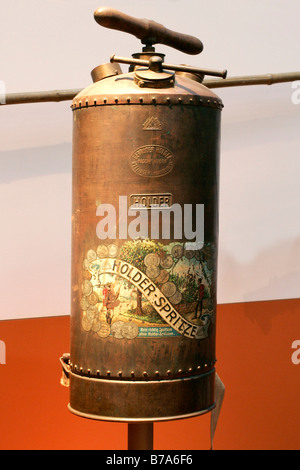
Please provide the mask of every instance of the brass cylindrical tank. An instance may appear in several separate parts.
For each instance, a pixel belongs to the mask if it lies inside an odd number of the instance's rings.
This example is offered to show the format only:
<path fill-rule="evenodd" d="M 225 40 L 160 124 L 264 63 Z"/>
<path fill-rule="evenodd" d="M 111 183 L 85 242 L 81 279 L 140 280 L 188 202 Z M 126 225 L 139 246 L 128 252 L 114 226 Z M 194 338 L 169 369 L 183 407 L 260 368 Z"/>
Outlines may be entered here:
<path fill-rule="evenodd" d="M 72 292 L 71 315 L 71 345 L 68 369 L 70 384 L 70 411 L 81 416 L 98 419 L 122 421 L 159 421 L 194 416 L 211 410 L 214 406 L 216 308 L 216 281 L 218 238 L 218 186 L 221 100 L 200 82 L 164 66 L 162 56 L 151 52 L 148 58 L 148 68 L 131 59 L 132 67 L 128 73 L 115 72 L 95 82 L 76 96 L 72 102 L 73 120 Z"/>

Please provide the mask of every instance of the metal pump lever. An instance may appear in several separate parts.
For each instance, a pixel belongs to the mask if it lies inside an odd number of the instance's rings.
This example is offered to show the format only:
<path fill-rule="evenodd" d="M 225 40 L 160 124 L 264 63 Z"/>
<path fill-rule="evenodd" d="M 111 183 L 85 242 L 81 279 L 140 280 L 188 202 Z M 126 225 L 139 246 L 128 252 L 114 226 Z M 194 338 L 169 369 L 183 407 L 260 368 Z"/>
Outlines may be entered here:
<path fill-rule="evenodd" d="M 196 37 L 180 33 L 167 29 L 162 25 L 151 20 L 143 19 L 139 19 L 125 14 L 115 9 L 108 7 L 99 7 L 94 13 L 95 21 L 100 25 L 109 28 L 129 33 L 140 39 L 142 43 L 148 47 L 158 43 L 172 47 L 182 52 L 193 55 L 201 53 L 203 49 L 203 43 Z"/>
<path fill-rule="evenodd" d="M 112 55 L 109 62 L 115 62 L 134 65 L 139 66 L 144 66 L 148 67 L 152 70 L 160 73 L 163 69 L 168 70 L 178 71 L 197 74 L 201 74 L 213 76 L 217 77 L 226 78 L 227 74 L 227 70 L 219 71 L 210 70 L 206 69 L 182 65 L 176 65 L 163 63 L 162 58 L 158 56 L 152 56 L 149 60 L 145 60 L 130 58 L 119 57 L 114 55 Z"/>

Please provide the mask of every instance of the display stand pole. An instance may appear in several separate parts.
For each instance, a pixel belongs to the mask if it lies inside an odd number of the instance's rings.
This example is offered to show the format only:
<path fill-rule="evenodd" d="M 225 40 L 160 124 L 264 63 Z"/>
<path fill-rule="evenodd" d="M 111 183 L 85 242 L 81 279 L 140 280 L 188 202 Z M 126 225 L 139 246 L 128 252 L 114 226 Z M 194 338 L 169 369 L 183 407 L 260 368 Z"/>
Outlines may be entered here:
<path fill-rule="evenodd" d="M 128 423 L 128 450 L 153 450 L 153 422 L 138 422 L 136 423 Z"/>

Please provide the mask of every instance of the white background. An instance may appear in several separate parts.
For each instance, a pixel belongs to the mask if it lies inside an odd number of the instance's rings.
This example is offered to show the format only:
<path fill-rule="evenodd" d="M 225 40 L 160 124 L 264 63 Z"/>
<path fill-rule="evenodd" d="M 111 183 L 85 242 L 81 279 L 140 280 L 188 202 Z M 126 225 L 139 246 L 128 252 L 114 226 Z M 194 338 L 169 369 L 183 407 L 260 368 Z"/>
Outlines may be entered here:
<path fill-rule="evenodd" d="M 7 93 L 61 89 L 84 88 L 91 83 L 90 71 L 96 66 L 109 61 L 111 54 L 128 56 L 141 50 L 140 42 L 134 36 L 100 27 L 93 19 L 94 10 L 103 5 L 111 6 L 133 16 L 152 19 L 173 30 L 199 37 L 204 43 L 204 52 L 197 56 L 188 56 L 165 46 L 156 45 L 156 51 L 166 53 L 166 63 L 181 63 L 213 69 L 227 69 L 230 76 L 300 71 L 299 53 L 300 37 L 300 2 L 296 0 L 212 0 L 206 3 L 195 0 L 108 0 L 103 4 L 93 0 L 14 0 L 1 3 L 0 55 L 1 75 Z M 290 83 L 267 86 L 250 86 L 214 90 L 224 102 L 222 129 L 220 200 L 220 244 L 218 282 L 218 303 L 225 303 L 294 298 L 299 297 L 300 263 L 299 173 L 300 125 L 300 104 L 293 104 L 291 95 L 297 91 Z M 1 281 L 1 300 L 0 319 L 68 315 L 70 310 L 71 160 L 72 118 L 70 102 L 0 106 L 0 149 Z"/>

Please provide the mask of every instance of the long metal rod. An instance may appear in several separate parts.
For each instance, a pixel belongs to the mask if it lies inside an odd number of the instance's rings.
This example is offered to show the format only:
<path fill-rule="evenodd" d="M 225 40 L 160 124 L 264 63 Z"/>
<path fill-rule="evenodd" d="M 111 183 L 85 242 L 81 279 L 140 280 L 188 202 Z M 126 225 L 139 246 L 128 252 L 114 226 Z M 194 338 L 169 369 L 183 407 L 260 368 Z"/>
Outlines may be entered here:
<path fill-rule="evenodd" d="M 0 105 L 23 104 L 29 103 L 48 102 L 54 102 L 67 101 L 72 100 L 82 89 L 66 89 L 68 90 L 63 90 L 43 91 L 33 92 L 13 93 L 3 94 L 2 99 Z"/>
<path fill-rule="evenodd" d="M 153 422 L 144 422 L 138 423 L 128 423 L 128 450 L 153 450 Z"/>
<path fill-rule="evenodd" d="M 270 85 L 278 83 L 288 82 L 300 80 L 300 72 L 292 72 L 288 73 L 270 74 L 251 76 L 245 76 L 231 77 L 224 79 L 208 80 L 204 80 L 203 84 L 209 88 L 218 88 L 242 86 L 261 85 Z M 45 102 L 50 102 L 71 101 L 82 89 L 68 89 L 66 90 L 59 90 L 35 92 L 11 93 L 0 95 L 0 106 L 6 105 L 19 104 Z"/>
<path fill-rule="evenodd" d="M 300 72 L 290 72 L 288 73 L 267 74 L 261 75 L 252 76 L 236 77 L 230 77 L 223 80 L 206 80 L 202 83 L 209 88 L 233 87 L 236 86 L 262 85 L 270 85 L 278 83 L 289 82 L 297 80 L 300 80 Z"/>

